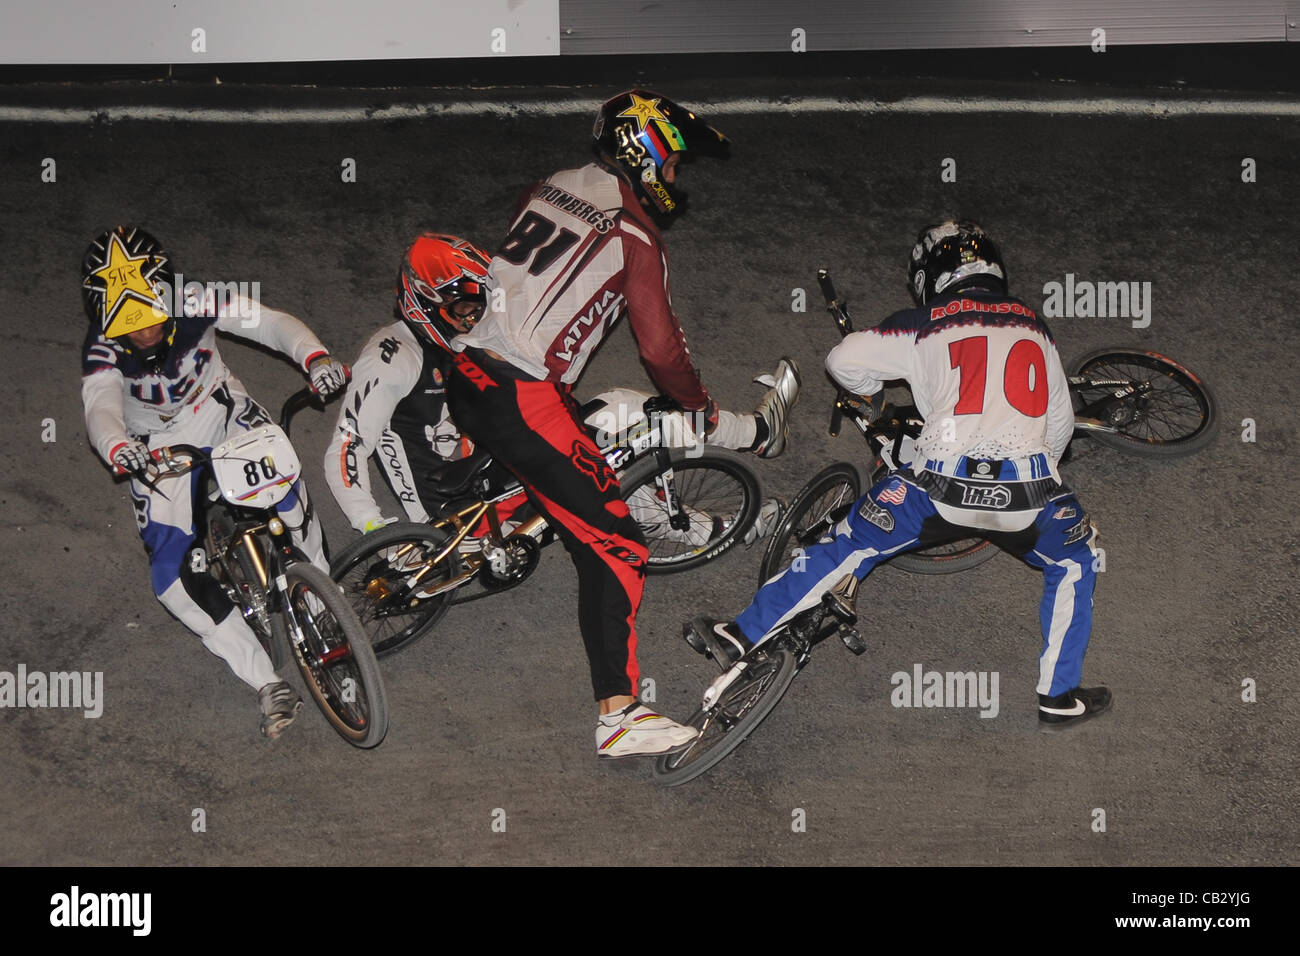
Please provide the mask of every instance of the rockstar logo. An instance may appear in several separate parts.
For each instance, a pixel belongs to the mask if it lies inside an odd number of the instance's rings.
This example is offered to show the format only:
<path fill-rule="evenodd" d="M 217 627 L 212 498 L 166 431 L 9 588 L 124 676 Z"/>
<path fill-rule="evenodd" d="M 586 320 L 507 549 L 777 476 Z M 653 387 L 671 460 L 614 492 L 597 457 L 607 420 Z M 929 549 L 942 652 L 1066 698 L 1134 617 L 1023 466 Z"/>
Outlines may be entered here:
<path fill-rule="evenodd" d="M 93 271 L 92 276 L 104 283 L 104 336 L 110 339 L 157 325 L 167 318 L 149 280 L 163 262 L 157 263 L 147 276 L 143 271 L 150 257 L 144 254 L 134 257 L 129 254 L 119 235 L 115 232 L 110 235 L 108 250 L 108 262 L 101 268 Z"/>
<path fill-rule="evenodd" d="M 644 130 L 650 120 L 655 119 L 668 122 L 668 118 L 657 108 L 661 100 L 657 98 L 653 100 L 641 97 L 635 93 L 631 93 L 632 105 L 617 116 L 633 118 L 638 124 L 638 133 Z"/>

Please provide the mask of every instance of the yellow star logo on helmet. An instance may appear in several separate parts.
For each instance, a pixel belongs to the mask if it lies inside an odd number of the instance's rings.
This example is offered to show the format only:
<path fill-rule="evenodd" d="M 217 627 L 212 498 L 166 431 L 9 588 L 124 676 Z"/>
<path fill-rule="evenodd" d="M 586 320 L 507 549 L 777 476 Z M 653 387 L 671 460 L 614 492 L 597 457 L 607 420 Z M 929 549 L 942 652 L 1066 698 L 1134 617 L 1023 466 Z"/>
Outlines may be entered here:
<path fill-rule="evenodd" d="M 151 256 L 145 254 L 133 257 L 129 254 L 119 235 L 113 233 L 109 240 L 107 264 L 90 274 L 104 283 L 104 296 L 103 335 L 108 338 L 114 338 L 161 324 L 167 320 L 168 314 L 143 271 Z"/>
<path fill-rule="evenodd" d="M 619 113 L 618 117 L 628 117 L 636 120 L 638 124 L 638 132 L 643 131 L 650 120 L 655 119 L 667 122 L 667 117 L 657 108 L 660 102 L 659 98 L 650 99 L 642 97 L 635 93 L 630 93 L 632 105 Z"/>

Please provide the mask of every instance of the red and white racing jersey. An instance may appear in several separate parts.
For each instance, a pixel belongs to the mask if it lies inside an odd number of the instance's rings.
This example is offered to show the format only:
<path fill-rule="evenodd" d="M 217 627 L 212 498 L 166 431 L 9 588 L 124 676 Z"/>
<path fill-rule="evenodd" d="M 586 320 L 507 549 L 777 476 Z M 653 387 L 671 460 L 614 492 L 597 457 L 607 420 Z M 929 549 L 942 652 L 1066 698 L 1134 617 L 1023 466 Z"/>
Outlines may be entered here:
<path fill-rule="evenodd" d="M 1054 469 L 1073 433 L 1074 418 L 1067 381 L 1051 332 L 1032 309 L 1015 299 L 978 289 L 937 297 L 924 307 L 897 312 L 874 328 L 849 334 L 827 357 L 826 366 L 833 378 L 847 390 L 868 395 L 878 392 L 887 380 L 906 379 L 926 426 L 917 440 L 914 467 L 919 470 L 927 459 L 950 462 L 965 456 L 981 458 L 1024 458 L 1044 452 Z"/>
<path fill-rule="evenodd" d="M 565 170 L 534 186 L 492 263 L 489 283 L 496 295 L 504 294 L 504 311 L 489 311 L 473 330 L 455 340 L 454 347 L 490 350 L 533 379 L 573 385 L 616 320 L 627 314 L 642 358 L 657 387 L 688 411 L 706 408 L 710 399 L 694 367 L 670 297 L 667 261 L 660 233 L 622 178 L 595 163 L 576 169 Z"/>

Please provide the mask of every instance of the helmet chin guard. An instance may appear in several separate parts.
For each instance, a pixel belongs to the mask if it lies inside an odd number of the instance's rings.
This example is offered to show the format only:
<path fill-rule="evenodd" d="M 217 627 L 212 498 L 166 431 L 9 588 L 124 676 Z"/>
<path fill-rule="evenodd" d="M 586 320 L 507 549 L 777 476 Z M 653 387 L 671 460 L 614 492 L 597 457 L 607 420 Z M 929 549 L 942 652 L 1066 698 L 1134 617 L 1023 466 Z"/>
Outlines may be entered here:
<path fill-rule="evenodd" d="M 486 306 L 486 284 L 489 261 L 487 254 L 466 240 L 445 234 L 422 233 L 405 252 L 396 285 L 396 304 L 398 313 L 421 342 L 449 350 L 451 339 L 471 329 L 482 316 Z M 468 315 L 457 314 L 456 305 L 470 302 L 476 309 Z"/>

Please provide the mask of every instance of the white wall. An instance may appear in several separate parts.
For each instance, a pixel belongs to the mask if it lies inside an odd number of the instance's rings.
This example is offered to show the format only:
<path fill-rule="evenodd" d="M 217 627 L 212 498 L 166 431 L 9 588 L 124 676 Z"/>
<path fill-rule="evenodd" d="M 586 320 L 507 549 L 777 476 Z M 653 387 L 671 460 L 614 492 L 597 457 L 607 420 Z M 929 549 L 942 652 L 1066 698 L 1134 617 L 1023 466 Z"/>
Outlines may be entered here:
<path fill-rule="evenodd" d="M 559 53 L 558 0 L 469 0 L 463 3 L 430 0 L 105 0 L 0 0 L 0 64 L 126 64 L 383 59 L 543 55 Z M 205 52 L 196 52 L 195 29 L 203 29 Z"/>

